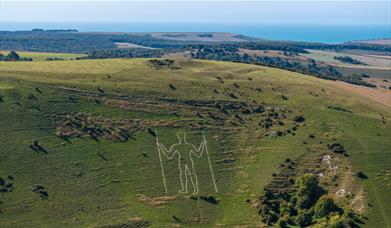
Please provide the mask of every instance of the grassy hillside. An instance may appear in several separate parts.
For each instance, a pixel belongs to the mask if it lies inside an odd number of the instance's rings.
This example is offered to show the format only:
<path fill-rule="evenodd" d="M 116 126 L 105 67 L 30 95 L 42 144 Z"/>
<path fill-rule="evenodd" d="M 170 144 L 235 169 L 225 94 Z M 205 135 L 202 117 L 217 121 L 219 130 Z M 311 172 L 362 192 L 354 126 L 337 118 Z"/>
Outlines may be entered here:
<path fill-rule="evenodd" d="M 278 177 L 296 176 L 305 172 L 318 172 L 321 182 L 332 196 L 367 217 L 362 227 L 391 227 L 391 200 L 391 140 L 391 109 L 350 92 L 336 88 L 330 82 L 301 74 L 272 68 L 243 64 L 178 59 L 171 63 L 151 61 L 147 59 L 94 60 L 41 62 L 0 62 L 0 176 L 11 191 L 0 192 L 0 227 L 90 227 L 151 226 L 156 227 L 178 225 L 209 227 L 213 225 L 259 225 L 259 198 L 267 188 L 276 191 L 281 188 Z M 187 132 L 187 141 L 198 147 L 205 137 L 210 163 L 205 153 L 199 158 L 192 156 L 200 192 L 194 195 L 190 169 L 183 169 L 188 178 L 188 193 L 178 193 L 181 185 L 177 160 L 160 159 L 156 139 L 167 148 L 178 142 L 177 132 Z M 331 152 L 326 145 L 332 142 L 341 142 L 347 152 L 345 156 Z M 297 163 L 297 167 L 287 173 L 282 165 L 288 158 Z M 322 161 L 327 154 L 334 169 L 330 170 Z M 355 174 L 360 170 L 369 178 L 360 180 Z M 190 164 L 189 157 L 184 154 L 182 164 Z M 296 117 L 305 117 L 303 122 Z M 167 188 L 166 194 L 163 179 Z"/>

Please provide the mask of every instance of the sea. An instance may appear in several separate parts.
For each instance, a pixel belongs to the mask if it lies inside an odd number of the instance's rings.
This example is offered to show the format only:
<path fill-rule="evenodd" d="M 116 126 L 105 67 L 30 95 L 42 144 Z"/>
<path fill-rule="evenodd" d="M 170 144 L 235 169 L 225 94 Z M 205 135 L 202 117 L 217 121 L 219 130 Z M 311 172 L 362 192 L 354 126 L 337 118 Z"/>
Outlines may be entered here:
<path fill-rule="evenodd" d="M 197 22 L 183 23 L 161 22 L 141 22 L 137 23 L 133 22 L 127 23 L 107 22 L 92 22 L 88 23 L 84 22 L 0 22 L 0 31 L 30 30 L 35 28 L 48 29 L 76 29 L 82 32 L 227 32 L 245 35 L 263 39 L 293 41 L 316 42 L 335 44 L 354 40 L 375 39 L 391 38 L 391 24 L 365 24 L 361 25 L 357 24 L 288 24 L 271 23 L 267 24 L 263 23 L 201 23 Z"/>

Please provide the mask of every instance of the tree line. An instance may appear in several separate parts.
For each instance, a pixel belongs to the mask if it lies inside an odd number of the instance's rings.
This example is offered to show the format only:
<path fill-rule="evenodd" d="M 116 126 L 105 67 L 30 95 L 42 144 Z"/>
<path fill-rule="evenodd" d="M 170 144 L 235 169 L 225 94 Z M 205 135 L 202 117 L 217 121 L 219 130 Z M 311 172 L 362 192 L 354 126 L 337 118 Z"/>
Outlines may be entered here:
<path fill-rule="evenodd" d="M 221 46 L 226 49 L 235 48 L 243 48 L 255 50 L 279 50 L 283 51 L 305 53 L 305 49 L 333 50 L 338 51 L 349 49 L 357 49 L 378 51 L 385 52 L 391 52 L 391 46 L 372 44 L 329 44 L 301 42 L 264 40 L 238 35 L 236 35 L 244 41 L 236 42 L 216 42 L 194 41 L 182 41 L 158 38 L 154 37 L 150 34 L 129 34 L 121 33 L 117 34 L 107 33 L 82 33 L 72 29 L 58 30 L 51 30 L 35 29 L 31 31 L 0 31 L 0 50 L 32 51 L 45 52 L 82 53 L 89 53 L 93 51 L 100 50 L 118 49 L 115 42 L 126 42 L 149 47 L 169 49 L 176 48 L 178 49 L 191 46 L 195 47 L 205 45 L 212 45 Z"/>
<path fill-rule="evenodd" d="M 339 60 L 341 62 L 351 64 L 361 65 L 365 65 L 364 63 L 358 60 L 354 59 L 349 56 L 334 56 L 335 61 L 336 60 Z"/>

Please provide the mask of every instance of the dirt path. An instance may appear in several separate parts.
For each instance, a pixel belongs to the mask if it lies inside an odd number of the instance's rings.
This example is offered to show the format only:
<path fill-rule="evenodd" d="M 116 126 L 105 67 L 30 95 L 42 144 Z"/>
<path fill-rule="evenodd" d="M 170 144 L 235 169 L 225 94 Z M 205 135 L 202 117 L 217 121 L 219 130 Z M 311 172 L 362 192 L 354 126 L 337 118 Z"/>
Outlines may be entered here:
<path fill-rule="evenodd" d="M 343 89 L 359 94 L 368 98 L 374 101 L 382 104 L 387 106 L 391 108 L 391 90 L 386 89 L 382 88 L 370 88 L 368 87 L 355 85 L 340 81 L 332 81 L 331 83 L 336 86 L 342 89 Z"/>

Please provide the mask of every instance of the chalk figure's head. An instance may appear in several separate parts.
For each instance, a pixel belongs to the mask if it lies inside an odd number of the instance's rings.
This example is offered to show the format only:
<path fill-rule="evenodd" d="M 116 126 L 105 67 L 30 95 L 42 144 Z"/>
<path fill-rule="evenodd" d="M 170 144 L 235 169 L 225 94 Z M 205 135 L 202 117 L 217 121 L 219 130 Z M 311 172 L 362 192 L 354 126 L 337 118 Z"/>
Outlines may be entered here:
<path fill-rule="evenodd" d="M 187 142 L 186 139 L 186 133 L 182 132 L 177 132 L 176 134 L 180 144 L 181 143 L 183 142 L 186 143 Z"/>

